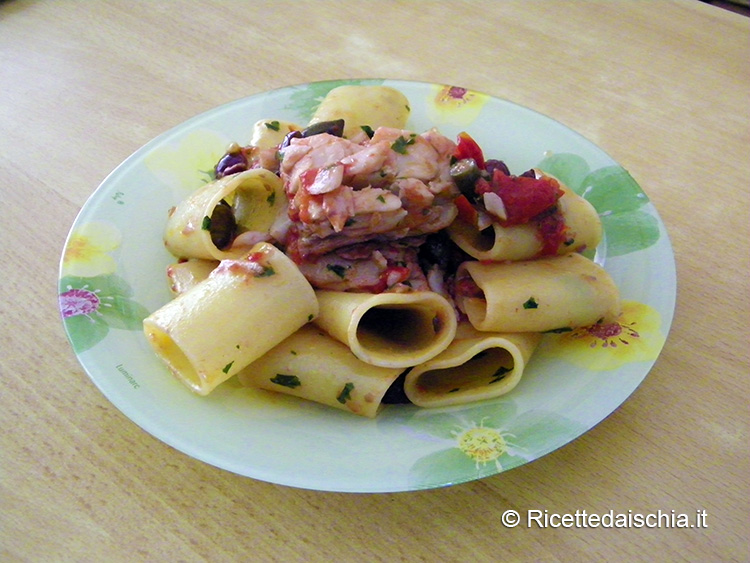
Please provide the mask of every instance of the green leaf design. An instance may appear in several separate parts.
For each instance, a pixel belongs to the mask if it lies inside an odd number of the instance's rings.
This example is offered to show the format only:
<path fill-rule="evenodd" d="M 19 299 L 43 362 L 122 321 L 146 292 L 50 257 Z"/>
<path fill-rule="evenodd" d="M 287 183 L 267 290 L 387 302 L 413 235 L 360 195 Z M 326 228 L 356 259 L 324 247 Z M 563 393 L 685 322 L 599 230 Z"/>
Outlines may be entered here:
<path fill-rule="evenodd" d="M 102 315 L 106 320 L 110 327 L 115 328 L 129 330 L 142 330 L 142 321 L 150 314 L 148 310 L 138 303 L 127 298 L 118 295 L 114 295 L 111 301 L 111 307 L 102 307 L 100 311 Z"/>
<path fill-rule="evenodd" d="M 150 313 L 147 309 L 131 299 L 132 289 L 124 279 L 115 275 L 103 275 L 88 278 L 72 276 L 62 278 L 59 285 L 60 291 L 59 303 L 64 322 L 75 351 L 79 352 L 90 349 L 105 337 L 111 328 L 130 330 L 142 330 L 142 320 Z"/>
<path fill-rule="evenodd" d="M 498 402 L 480 403 L 474 406 L 458 408 L 449 408 L 445 410 L 431 409 L 402 409 L 401 414 L 402 418 L 399 422 L 425 435 L 453 441 L 457 430 L 481 424 L 493 426 L 503 426 L 516 415 L 516 407 L 514 402 L 506 399 Z"/>
<path fill-rule="evenodd" d="M 581 193 L 584 180 L 590 172 L 590 168 L 587 162 L 580 156 L 570 153 L 559 153 L 547 157 L 541 161 L 537 167 L 543 171 L 555 177 L 576 193 Z"/>
<path fill-rule="evenodd" d="M 66 276 L 60 280 L 60 288 L 63 292 L 68 285 L 77 288 L 87 286 L 93 290 L 98 290 L 102 295 L 106 295 L 128 297 L 132 296 L 133 292 L 129 284 L 122 278 L 113 274 L 90 277 Z"/>
<path fill-rule="evenodd" d="M 609 166 L 593 171 L 582 180 L 580 192 L 597 210 L 601 214 L 614 214 L 637 210 L 649 202 L 648 198 L 640 187 L 625 169 L 619 166 Z"/>
<path fill-rule="evenodd" d="M 63 319 L 73 348 L 76 353 L 81 353 L 91 348 L 102 340 L 109 333 L 109 327 L 105 321 L 100 317 L 94 316 L 90 317 L 79 315 Z"/>
<path fill-rule="evenodd" d="M 640 208 L 649 203 L 649 199 L 637 183 L 625 169 L 618 165 L 607 166 L 592 171 L 583 157 L 570 153 L 558 153 L 545 158 L 536 167 L 554 176 L 591 203 L 600 215 L 606 234 L 608 256 L 619 256 L 647 248 L 656 243 L 660 236 L 658 220 Z"/>
<path fill-rule="evenodd" d="M 331 81 L 324 81 L 312 83 L 307 85 L 290 95 L 290 101 L 284 108 L 296 111 L 303 119 L 309 122 L 320 103 L 325 97 L 329 91 L 337 87 L 345 85 L 378 85 L 383 83 L 383 80 L 335 80 Z"/>
<path fill-rule="evenodd" d="M 660 236 L 659 226 L 656 218 L 649 214 L 641 211 L 602 216 L 602 223 L 607 235 L 607 256 L 619 256 L 649 247 L 657 242 Z"/>
<path fill-rule="evenodd" d="M 514 442 L 527 454 L 534 454 L 534 457 L 544 454 L 561 445 L 561 440 L 563 443 L 580 435 L 587 429 L 584 425 L 553 412 L 533 410 L 522 414 L 510 423 L 509 428 L 514 436 Z"/>

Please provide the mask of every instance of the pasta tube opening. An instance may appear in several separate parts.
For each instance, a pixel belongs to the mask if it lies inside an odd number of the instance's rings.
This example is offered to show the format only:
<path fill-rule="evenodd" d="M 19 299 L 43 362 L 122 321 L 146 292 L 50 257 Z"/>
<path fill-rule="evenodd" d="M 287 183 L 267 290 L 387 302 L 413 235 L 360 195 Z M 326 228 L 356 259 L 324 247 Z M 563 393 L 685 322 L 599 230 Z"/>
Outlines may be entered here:
<path fill-rule="evenodd" d="M 205 395 L 312 320 L 318 312 L 318 304 L 313 289 L 291 260 L 269 243 L 258 243 L 244 258 L 237 260 L 224 260 L 204 280 L 155 311 L 143 321 L 143 329 L 148 342 L 174 375 L 196 393 Z"/>
<path fill-rule="evenodd" d="M 357 328 L 357 338 L 362 346 L 369 349 L 376 348 L 390 349 L 406 353 L 418 350 L 429 344 L 439 333 L 443 321 L 438 313 L 429 309 L 420 307 L 390 306 L 377 306 L 367 310 L 361 318 Z"/>
<path fill-rule="evenodd" d="M 563 255 L 595 249 L 601 241 L 603 234 L 601 221 L 595 208 L 585 199 L 560 182 L 555 179 L 562 193 L 556 205 L 564 225 L 564 240 L 559 245 L 546 248 L 544 230 L 539 222 L 522 223 L 505 226 L 496 221 L 489 223 L 483 223 L 481 228 L 476 224 L 472 224 L 459 218 L 447 229 L 452 239 L 464 252 L 478 260 L 511 261 L 528 260 L 544 256 Z M 553 178 L 538 170 L 534 170 L 537 178 Z"/>
<path fill-rule="evenodd" d="M 383 367 L 410 367 L 437 355 L 449 345 L 455 334 L 457 323 L 455 313 L 450 303 L 444 297 L 432 292 L 390 293 L 372 294 L 329 291 L 317 291 L 320 313 L 315 322 L 333 337 L 348 345 L 354 355 L 363 361 Z"/>
<path fill-rule="evenodd" d="M 268 232 L 280 214 L 285 212 L 285 198 L 281 181 L 274 173 L 263 169 L 253 169 L 226 176 L 201 188 L 170 211 L 164 236 L 165 248 L 177 258 L 190 258 L 216 260 L 242 257 L 254 244 L 270 239 Z"/>
<path fill-rule="evenodd" d="M 423 372 L 419 384 L 421 393 L 444 395 L 461 391 L 485 386 L 504 379 L 508 374 L 513 372 L 514 366 L 513 356 L 505 349 L 494 348 L 481 351 L 461 365 L 457 366 L 431 370 Z"/>
<path fill-rule="evenodd" d="M 519 383 L 526 365 L 541 339 L 541 335 L 534 333 L 500 334 L 479 332 L 467 324 L 462 323 L 456 340 L 443 352 L 432 360 L 416 366 L 407 374 L 404 383 L 404 391 L 410 401 L 419 406 L 426 407 L 446 406 L 497 397 L 510 391 Z"/>
<path fill-rule="evenodd" d="M 180 346 L 174 341 L 166 331 L 155 325 L 147 325 L 146 331 L 147 337 L 153 348 L 165 363 L 170 371 L 174 374 L 186 385 L 192 390 L 199 394 L 204 394 L 203 391 L 206 385 L 205 380 L 194 367 L 192 362 L 182 350 Z"/>
<path fill-rule="evenodd" d="M 612 320 L 620 314 L 620 302 L 618 290 L 610 275 L 601 266 L 578 254 L 567 255 L 520 262 L 500 263 L 463 262 L 457 273 L 457 289 L 456 302 L 459 309 L 465 312 L 471 324 L 478 330 L 501 332 L 543 332 L 592 325 L 603 320 Z"/>

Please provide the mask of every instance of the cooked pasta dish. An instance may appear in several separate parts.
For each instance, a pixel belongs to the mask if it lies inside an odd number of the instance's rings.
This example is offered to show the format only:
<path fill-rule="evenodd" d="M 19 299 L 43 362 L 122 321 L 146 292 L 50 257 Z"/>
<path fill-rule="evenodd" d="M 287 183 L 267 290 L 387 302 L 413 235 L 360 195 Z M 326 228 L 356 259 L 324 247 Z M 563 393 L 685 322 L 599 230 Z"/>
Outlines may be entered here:
<path fill-rule="evenodd" d="M 231 144 L 215 166 L 215 178 L 169 210 L 163 243 L 174 258 L 166 273 L 174 298 L 143 321 L 145 337 L 172 373 L 192 391 L 204 396 L 234 376 L 244 386 L 285 393 L 372 418 L 388 403 L 411 403 L 421 407 L 447 406 L 492 398 L 508 393 L 517 385 L 543 334 L 611 321 L 620 314 L 619 291 L 606 271 L 583 253 L 597 247 L 603 234 L 598 213 L 586 200 L 542 170 L 510 171 L 503 161 L 488 157 L 467 131 L 452 139 L 435 130 L 408 131 L 409 102 L 401 92 L 385 86 L 341 86 L 328 92 L 309 123 L 301 125 L 272 118 L 257 121 L 249 145 Z"/>

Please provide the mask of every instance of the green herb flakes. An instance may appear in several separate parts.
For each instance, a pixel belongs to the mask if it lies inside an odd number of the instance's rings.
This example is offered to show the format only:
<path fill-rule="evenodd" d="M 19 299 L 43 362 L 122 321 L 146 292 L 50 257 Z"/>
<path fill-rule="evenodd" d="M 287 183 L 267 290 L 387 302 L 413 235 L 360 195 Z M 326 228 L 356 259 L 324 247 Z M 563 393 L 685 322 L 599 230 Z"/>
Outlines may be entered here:
<path fill-rule="evenodd" d="M 201 229 L 204 230 L 209 231 L 211 228 L 211 217 L 209 216 L 204 216 L 203 221 L 202 219 Z"/>
<path fill-rule="evenodd" d="M 263 272 L 259 274 L 258 273 L 256 277 L 269 277 L 276 274 L 275 270 L 271 267 L 270 266 L 266 266 L 263 271 Z"/>
<path fill-rule="evenodd" d="M 272 191 L 266 199 L 266 202 L 271 206 L 275 205 L 276 197 L 276 192 Z"/>
<path fill-rule="evenodd" d="M 361 128 L 367 135 L 371 139 L 374 135 L 374 130 L 368 125 L 362 125 Z"/>
<path fill-rule="evenodd" d="M 265 126 L 269 129 L 275 131 L 279 131 L 280 129 L 280 125 L 279 121 L 275 120 L 273 121 L 264 123 Z"/>
<path fill-rule="evenodd" d="M 500 367 L 494 374 L 489 382 L 491 384 L 498 382 L 504 379 L 506 375 L 512 371 L 512 368 Z"/>
<path fill-rule="evenodd" d="M 227 375 L 231 368 L 234 363 L 234 361 L 232 361 L 223 367 L 222 372 Z"/>
<path fill-rule="evenodd" d="M 342 404 L 344 404 L 351 399 L 351 393 L 354 388 L 354 384 L 350 382 L 347 382 L 340 393 L 337 397 L 337 401 Z"/>
<path fill-rule="evenodd" d="M 538 304 L 534 297 L 531 297 L 523 304 L 523 308 L 528 310 L 529 309 L 536 309 L 538 308 Z"/>
<path fill-rule="evenodd" d="M 343 280 L 345 278 L 346 274 L 347 267 L 341 265 L 335 264 L 328 264 L 326 267 L 327 270 L 332 272 Z"/>
<path fill-rule="evenodd" d="M 270 380 L 271 382 L 285 387 L 293 389 L 297 387 L 301 386 L 301 382 L 299 378 L 294 375 L 282 374 L 277 374 L 272 378 Z"/>
<path fill-rule="evenodd" d="M 408 140 L 402 136 L 401 136 L 392 143 L 391 148 L 394 151 L 400 154 L 407 154 L 407 147 L 415 143 L 416 135 L 412 134 Z"/>

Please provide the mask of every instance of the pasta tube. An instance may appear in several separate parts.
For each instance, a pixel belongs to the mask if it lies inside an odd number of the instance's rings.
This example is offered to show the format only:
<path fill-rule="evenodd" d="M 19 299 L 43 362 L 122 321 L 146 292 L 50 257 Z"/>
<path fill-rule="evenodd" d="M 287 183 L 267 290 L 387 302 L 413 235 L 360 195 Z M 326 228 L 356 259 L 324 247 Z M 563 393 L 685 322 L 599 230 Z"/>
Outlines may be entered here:
<path fill-rule="evenodd" d="M 404 129 L 410 113 L 408 99 L 400 92 L 392 88 L 384 86 L 364 86 L 346 85 L 332 89 L 321 102 L 311 119 L 310 124 L 341 119 L 345 120 L 344 137 L 351 138 L 356 138 L 362 134 L 362 126 L 370 126 L 373 130 L 382 127 Z"/>
<path fill-rule="evenodd" d="M 256 147 L 259 149 L 269 149 L 279 146 L 285 139 L 286 135 L 293 131 L 298 131 L 302 128 L 293 123 L 281 120 L 268 119 L 258 121 L 254 124 L 250 144 L 251 147 Z"/>
<path fill-rule="evenodd" d="M 579 254 L 567 255 L 520 262 L 502 263 L 483 263 L 475 261 L 464 262 L 459 268 L 457 274 L 457 285 L 462 286 L 462 279 L 468 276 L 480 290 L 481 295 L 458 293 L 457 302 L 459 309 L 465 311 L 472 325 L 478 330 L 500 332 L 540 332 L 591 325 L 603 319 L 612 319 L 620 314 L 620 303 L 618 289 L 609 275 L 602 267 Z"/>
<path fill-rule="evenodd" d="M 434 358 L 413 368 L 405 377 L 404 390 L 409 400 L 420 407 L 439 407 L 460 404 L 497 397 L 511 391 L 520 380 L 526 365 L 541 339 L 540 333 L 515 333 L 509 334 L 478 332 L 467 323 L 461 323 L 455 339 L 447 349 Z"/>
<path fill-rule="evenodd" d="M 207 279 L 174 299 L 150 315 L 143 322 L 144 332 L 148 341 L 173 374 L 197 394 L 205 395 L 299 329 L 318 313 L 318 305 L 313 289 L 292 261 L 269 243 L 258 243 L 244 258 L 223 260 Z"/>
<path fill-rule="evenodd" d="M 237 236 L 245 232 L 257 233 L 261 236 L 266 235 L 279 214 L 284 211 L 285 197 L 281 180 L 273 173 L 264 169 L 252 169 L 236 174 L 226 176 L 199 189 L 170 211 L 165 233 L 165 245 L 168 251 L 178 258 L 195 258 L 219 260 L 227 258 L 238 258 L 246 254 L 249 248 L 240 244 L 232 244 Z"/>
<path fill-rule="evenodd" d="M 484 230 L 480 230 L 475 226 L 457 218 L 448 229 L 451 239 L 465 252 L 477 260 L 508 261 L 526 260 L 537 257 L 544 246 L 536 224 L 528 223 L 510 226 L 504 226 L 494 222 Z M 595 208 L 586 200 L 561 183 L 563 194 L 557 203 L 567 228 L 566 232 L 567 240 L 558 247 L 557 254 L 562 255 L 596 248 L 602 237 L 601 221 Z"/>
<path fill-rule="evenodd" d="M 409 367 L 430 359 L 445 349 L 454 338 L 457 323 L 455 313 L 450 303 L 443 297 L 436 293 L 428 291 L 418 291 L 407 293 L 354 293 L 331 291 L 316 291 L 321 311 L 315 322 L 333 337 L 349 346 L 354 355 L 365 362 L 384 367 Z"/>
<path fill-rule="evenodd" d="M 184 293 L 208 277 L 211 272 L 219 265 L 218 261 L 212 260 L 193 259 L 182 262 L 171 264 L 167 267 L 167 276 L 171 293 L 175 296 Z"/>
<path fill-rule="evenodd" d="M 363 362 L 354 356 L 346 345 L 332 338 L 313 325 L 306 325 L 238 373 L 241 385 L 289 394 L 367 417 L 375 417 L 382 407 L 382 398 L 390 386 L 401 373 L 402 369 L 376 366 Z"/>

